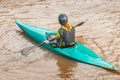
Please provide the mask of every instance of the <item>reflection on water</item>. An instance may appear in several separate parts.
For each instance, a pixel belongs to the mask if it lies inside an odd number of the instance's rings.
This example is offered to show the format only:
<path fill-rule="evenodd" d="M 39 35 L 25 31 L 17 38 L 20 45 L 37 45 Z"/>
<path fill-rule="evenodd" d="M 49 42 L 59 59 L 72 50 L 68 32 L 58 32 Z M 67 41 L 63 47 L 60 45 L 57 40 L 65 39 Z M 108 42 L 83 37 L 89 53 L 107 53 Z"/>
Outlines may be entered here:
<path fill-rule="evenodd" d="M 61 76 L 60 77 L 65 79 L 66 78 L 72 78 L 73 73 L 72 75 L 73 72 L 72 70 L 76 65 L 77 64 L 73 61 L 69 59 L 70 60 L 66 59 L 62 59 L 63 57 L 62 58 L 58 57 L 57 60 L 57 64 L 59 67 L 59 69 L 61 73 L 57 75 Z"/>
<path fill-rule="evenodd" d="M 59 68 L 59 72 L 61 72 L 57 75 L 61 78 L 66 79 L 72 79 L 73 75 L 73 67 L 74 69 L 77 65 L 76 64 L 78 63 L 66 57 L 63 57 L 63 56 L 52 53 L 49 53 L 49 55 L 53 55 L 51 56 L 57 60 L 57 62 L 56 63 Z"/>

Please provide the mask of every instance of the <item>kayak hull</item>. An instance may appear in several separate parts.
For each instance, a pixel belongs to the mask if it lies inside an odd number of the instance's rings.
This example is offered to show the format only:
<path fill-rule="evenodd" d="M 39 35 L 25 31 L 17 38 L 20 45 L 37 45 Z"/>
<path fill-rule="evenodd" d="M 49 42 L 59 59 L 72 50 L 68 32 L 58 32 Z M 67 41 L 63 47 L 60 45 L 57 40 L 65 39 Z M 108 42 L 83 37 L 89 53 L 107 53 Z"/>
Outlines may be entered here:
<path fill-rule="evenodd" d="M 119 68 L 116 68 L 118 67 L 112 65 L 108 62 L 106 61 L 94 52 L 82 44 L 76 41 L 75 44 L 75 46 L 74 47 L 64 48 L 54 48 L 49 44 L 45 44 L 42 46 L 49 50 L 60 55 L 62 55 L 72 59 L 76 60 L 80 62 L 82 62 L 93 65 L 105 68 L 119 70 Z M 22 32 L 25 32 L 26 35 L 30 37 L 28 38 L 30 38 L 37 43 L 40 44 L 45 40 L 48 39 L 45 37 L 47 37 L 46 33 L 49 34 L 56 34 L 56 32 L 43 28 L 38 27 L 30 25 L 17 21 L 16 22 L 16 23 L 19 27 L 20 28 L 24 31 Z"/>

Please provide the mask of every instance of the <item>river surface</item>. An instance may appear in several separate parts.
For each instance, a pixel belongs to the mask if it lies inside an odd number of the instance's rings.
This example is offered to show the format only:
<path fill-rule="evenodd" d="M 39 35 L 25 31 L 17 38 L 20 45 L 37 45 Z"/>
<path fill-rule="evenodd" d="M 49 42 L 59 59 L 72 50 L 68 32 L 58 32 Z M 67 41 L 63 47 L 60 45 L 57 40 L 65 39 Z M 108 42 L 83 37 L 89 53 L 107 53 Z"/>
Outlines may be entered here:
<path fill-rule="evenodd" d="M 120 71 L 118 71 L 110 70 L 90 65 L 71 60 L 51 52 L 41 47 L 36 48 L 36 49 L 33 53 L 33 54 L 27 57 L 21 55 L 21 50 L 27 47 L 36 45 L 35 44 L 35 43 L 30 40 L 18 27 L 15 23 L 15 19 L 35 26 L 38 26 L 50 29 L 56 31 L 60 26 L 58 23 L 57 18 L 60 13 L 65 13 L 67 14 L 69 18 L 69 22 L 73 25 L 75 25 L 83 21 L 86 21 L 83 25 L 76 28 L 76 40 L 82 43 L 94 51 L 99 55 L 105 59 L 107 61 L 116 66 L 120 67 L 120 0 L 0 0 L 0 80 L 120 80 Z"/>

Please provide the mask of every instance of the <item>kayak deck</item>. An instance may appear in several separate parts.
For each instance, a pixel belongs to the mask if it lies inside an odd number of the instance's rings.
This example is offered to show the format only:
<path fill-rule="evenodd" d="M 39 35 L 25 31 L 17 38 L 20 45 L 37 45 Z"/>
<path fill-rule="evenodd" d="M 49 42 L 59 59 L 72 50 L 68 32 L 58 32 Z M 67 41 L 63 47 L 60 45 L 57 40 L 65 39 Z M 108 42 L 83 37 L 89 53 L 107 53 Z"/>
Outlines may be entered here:
<path fill-rule="evenodd" d="M 49 44 L 45 44 L 42 46 L 49 50 L 60 55 L 62 55 L 72 59 L 76 60 L 80 62 L 84 62 L 85 63 L 90 64 L 101 67 L 110 69 L 119 70 L 120 70 L 118 67 L 112 65 L 108 62 L 106 61 L 94 52 L 82 44 L 76 41 L 75 44 L 77 44 L 73 47 L 65 48 L 55 48 L 53 47 Z M 46 36 L 47 38 L 46 31 L 47 33 L 48 34 L 56 34 L 56 32 L 43 28 L 38 27 L 30 25 L 17 21 L 16 20 L 16 24 L 24 31 L 27 36 L 28 36 L 33 40 L 39 44 L 43 42 L 43 41 L 47 39 Z"/>

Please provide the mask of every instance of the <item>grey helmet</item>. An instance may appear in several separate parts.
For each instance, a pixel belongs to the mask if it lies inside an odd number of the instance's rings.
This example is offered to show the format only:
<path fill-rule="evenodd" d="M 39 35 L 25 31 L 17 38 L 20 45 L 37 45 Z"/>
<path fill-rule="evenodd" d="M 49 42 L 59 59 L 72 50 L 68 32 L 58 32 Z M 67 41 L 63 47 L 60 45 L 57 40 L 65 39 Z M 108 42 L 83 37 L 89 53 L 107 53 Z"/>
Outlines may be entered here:
<path fill-rule="evenodd" d="M 58 20 L 61 25 L 65 25 L 68 21 L 68 18 L 66 14 L 60 14 L 58 18 Z"/>

